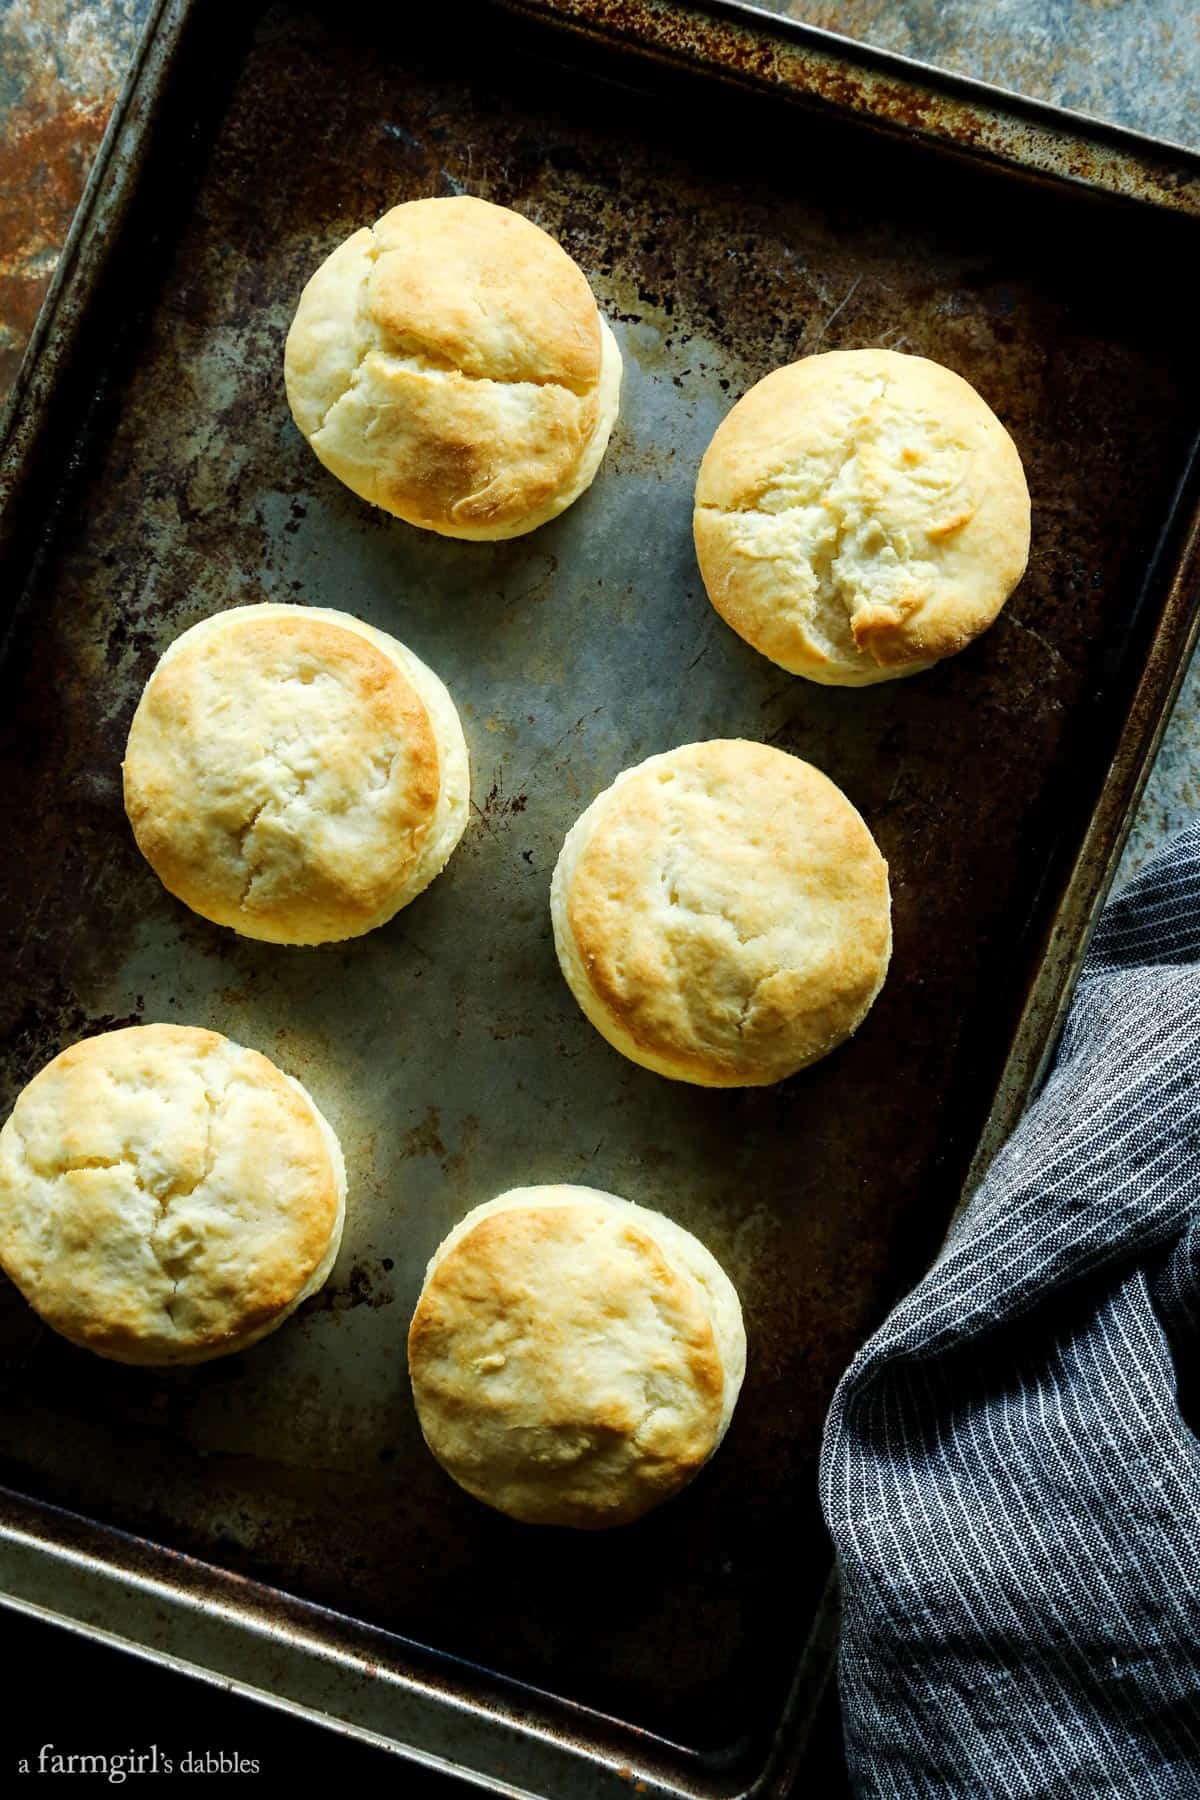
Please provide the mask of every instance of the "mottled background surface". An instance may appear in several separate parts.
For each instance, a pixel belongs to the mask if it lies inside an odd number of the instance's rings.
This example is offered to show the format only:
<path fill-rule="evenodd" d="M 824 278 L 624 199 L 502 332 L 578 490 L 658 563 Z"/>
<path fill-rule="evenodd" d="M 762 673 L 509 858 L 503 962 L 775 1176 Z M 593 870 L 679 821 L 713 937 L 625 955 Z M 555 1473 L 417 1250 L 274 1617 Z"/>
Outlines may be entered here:
<path fill-rule="evenodd" d="M 1193 0 L 839 0 L 764 0 L 765 8 L 1192 146 L 1200 144 L 1200 14 Z M 150 0 L 0 0 L 0 397 L 12 381 Z M 313 1776 L 334 1770 L 372 1780 L 386 1768 L 370 1752 L 356 1753 L 293 1724 L 273 1723 L 202 1695 L 164 1675 L 138 1677 L 138 1703 L 109 1707 L 105 1653 L 0 1619 L 0 1642 L 23 1672 L 9 1696 L 32 1741 L 71 1737 L 77 1749 L 102 1748 L 104 1717 L 123 1733 L 141 1718 L 145 1742 L 182 1731 L 199 1743 L 239 1745 L 263 1757 L 268 1775 L 303 1763 Z M 1139 866 L 1163 837 L 1193 816 L 1200 791 L 1200 675 L 1193 670 L 1168 734 L 1133 834 L 1122 874 Z M 831 1731 L 805 1792 L 835 1794 L 836 1745 Z M 47 1712 L 47 1692 L 61 1694 L 66 1686 L 91 1697 L 74 1708 L 72 1731 L 58 1698 Z M 0 1767 L 18 1747 L 7 1730 L 0 1737 Z"/>
<path fill-rule="evenodd" d="M 6 394 L 11 384 L 145 16 L 150 0 L 0 0 L 0 394 Z"/>

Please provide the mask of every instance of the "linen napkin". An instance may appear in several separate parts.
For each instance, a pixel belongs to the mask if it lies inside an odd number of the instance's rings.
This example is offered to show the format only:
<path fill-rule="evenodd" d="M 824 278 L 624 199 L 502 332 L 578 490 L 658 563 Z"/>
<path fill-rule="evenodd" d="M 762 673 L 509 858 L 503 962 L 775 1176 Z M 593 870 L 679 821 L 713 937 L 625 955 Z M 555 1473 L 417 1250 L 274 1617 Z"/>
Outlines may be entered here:
<path fill-rule="evenodd" d="M 1200 1464 L 1197 1345 L 1200 1316 L 1200 825 L 1176 838 L 1108 907 L 1093 940 L 1050 1078 L 957 1223 L 935 1266 L 860 1352 L 840 1384 L 827 1423 L 821 1470 L 822 1502 L 838 1556 L 843 1608 L 839 1676 L 851 1780 L 858 1796 L 980 1797 L 1125 1795 L 1154 1800 L 1200 1796 Z"/>

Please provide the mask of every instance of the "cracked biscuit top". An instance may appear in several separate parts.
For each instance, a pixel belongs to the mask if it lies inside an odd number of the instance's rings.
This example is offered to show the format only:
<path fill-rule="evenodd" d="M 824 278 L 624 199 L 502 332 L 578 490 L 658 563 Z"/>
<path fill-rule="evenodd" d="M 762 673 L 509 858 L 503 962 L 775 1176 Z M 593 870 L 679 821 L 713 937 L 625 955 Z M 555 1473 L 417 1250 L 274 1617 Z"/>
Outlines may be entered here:
<path fill-rule="evenodd" d="M 325 1280 L 338 1253 L 346 1180 L 336 1137 L 304 1090 L 261 1055 L 210 1031 L 164 1024 L 109 1032 L 77 1043 L 50 1062 L 26 1085 L 0 1135 L 0 1266 L 49 1326 L 76 1344 L 118 1361 L 146 1364 L 194 1363 L 243 1348 L 275 1328 Z"/>
<path fill-rule="evenodd" d="M 737 1291 L 702 1242 L 664 1215 L 597 1190 L 571 1185 L 547 1185 L 511 1191 L 470 1211 L 438 1248 L 429 1265 L 409 1334 L 409 1369 L 421 1428 L 431 1451 L 452 1477 L 478 1499 L 526 1522 L 592 1529 L 629 1522 L 677 1492 L 708 1460 L 726 1433 L 741 1386 L 746 1362 L 745 1334 Z"/>
<path fill-rule="evenodd" d="M 293 418 L 323 464 L 361 497 L 414 525 L 463 538 L 502 538 L 528 531 L 564 510 L 590 484 L 602 457 L 618 408 L 621 358 L 582 272 L 555 240 L 521 215 L 471 196 L 409 201 L 344 241 L 317 270 L 303 292 L 285 347 L 285 381 Z"/>
<path fill-rule="evenodd" d="M 565 977 L 586 1016 L 617 1050 L 658 1074 L 707 1086 L 735 1087 L 775 1083 L 827 1054 L 858 1028 L 882 986 L 892 949 L 887 867 L 863 819 L 837 787 L 816 769 L 790 754 L 753 742 L 714 740 L 680 747 L 626 771 L 588 807 L 567 836 L 554 873 L 551 902 L 556 948 Z"/>
<path fill-rule="evenodd" d="M 749 644 L 792 673 L 831 685 L 864 685 L 916 672 L 961 649 L 991 624 L 1025 571 L 1030 541 L 1030 503 L 1021 461 L 1011 438 L 978 393 L 956 373 L 923 358 L 882 350 L 857 350 L 812 356 L 775 371 L 752 388 L 721 423 L 702 461 L 695 492 L 694 535 L 704 584 L 715 609 Z"/>
<path fill-rule="evenodd" d="M 124 765 L 125 804 L 139 847 L 169 891 L 199 914 L 249 937 L 290 944 L 312 944 L 354 937 L 383 923 L 422 891 L 447 861 L 467 822 L 469 798 L 467 753 L 457 712 L 439 679 L 401 643 L 346 615 L 314 608 L 269 604 L 232 609 L 189 629 L 168 648 L 144 691 L 131 726 Z"/>

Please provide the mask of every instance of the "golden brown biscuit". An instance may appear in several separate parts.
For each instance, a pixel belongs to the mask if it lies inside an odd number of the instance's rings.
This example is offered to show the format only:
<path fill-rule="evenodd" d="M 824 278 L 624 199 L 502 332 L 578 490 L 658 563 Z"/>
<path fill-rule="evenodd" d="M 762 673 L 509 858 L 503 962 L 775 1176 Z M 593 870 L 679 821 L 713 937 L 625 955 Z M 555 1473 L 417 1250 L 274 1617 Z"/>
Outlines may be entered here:
<path fill-rule="evenodd" d="M 558 244 L 532 222 L 507 209 L 467 196 L 406 202 L 338 246 L 304 289 L 285 347 L 285 382 L 294 420 L 322 463 L 359 496 L 416 526 L 459 538 L 498 539 L 525 533 L 565 510 L 593 481 L 618 411 L 621 355 L 582 272 Z"/>
<path fill-rule="evenodd" d="M 826 684 L 860 686 L 916 672 L 963 648 L 993 621 L 1025 571 L 1030 541 L 1030 503 L 1021 461 L 1009 435 L 976 391 L 957 374 L 927 359 L 884 350 L 858 350 L 811 356 L 767 375 L 740 400 L 717 430 L 702 462 L 697 482 L 693 532 L 704 583 L 715 610 L 752 646 L 789 671 Z"/>
<path fill-rule="evenodd" d="M 0 1135 L 0 1266 L 49 1326 L 77 1345 L 119 1362 L 145 1364 L 194 1363 L 243 1349 L 269 1333 L 324 1283 L 337 1257 L 347 1189 L 338 1139 L 303 1088 L 261 1055 L 208 1030 L 162 1024 L 109 1032 L 77 1043 L 50 1062 L 26 1085 Z"/>
<path fill-rule="evenodd" d="M 691 1234 L 659 1213 L 586 1187 L 552 1185 L 514 1190 L 469 1212 L 433 1255 L 409 1332 L 409 1368 L 422 1431 L 433 1454 L 455 1480 L 478 1499 L 525 1522 L 592 1528 L 630 1522 L 680 1490 L 711 1456 L 727 1431 L 745 1369 L 745 1335 L 737 1294 L 716 1260 Z"/>
<path fill-rule="evenodd" d="M 470 801 L 466 744 L 454 704 L 440 680 L 398 641 L 345 614 L 314 608 L 268 604 L 234 609 L 200 622 L 169 646 L 147 685 L 132 722 L 124 765 L 125 804 L 139 847 L 169 891 L 203 916 L 252 938 L 287 944 L 313 944 L 355 937 L 384 923 L 421 892 L 446 864 L 465 827 Z"/>
<path fill-rule="evenodd" d="M 858 1028 L 883 984 L 892 948 L 887 866 L 863 820 L 839 789 L 815 768 L 784 752 L 742 740 L 718 740 L 683 746 L 627 770 L 587 808 L 566 837 L 552 880 L 551 905 L 556 947 L 564 975 L 583 1011 L 608 1042 L 636 1063 L 665 1076 L 707 1086 L 733 1087 L 775 1083 L 827 1054 Z"/>

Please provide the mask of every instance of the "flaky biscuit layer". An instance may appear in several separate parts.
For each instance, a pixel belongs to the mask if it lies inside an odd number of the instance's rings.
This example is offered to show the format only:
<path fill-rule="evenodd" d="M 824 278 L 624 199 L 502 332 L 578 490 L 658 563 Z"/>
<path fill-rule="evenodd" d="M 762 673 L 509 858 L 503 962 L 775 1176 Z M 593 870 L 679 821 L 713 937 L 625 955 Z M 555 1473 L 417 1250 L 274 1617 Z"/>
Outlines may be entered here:
<path fill-rule="evenodd" d="M 814 355 L 773 372 L 745 394 L 718 428 L 698 471 L 694 520 L 696 550 L 709 599 L 728 624 L 764 655 L 792 672 L 826 684 L 860 686 L 918 672 L 962 648 L 991 624 L 1025 571 L 1030 545 L 1030 503 L 1020 457 L 1008 434 L 976 391 L 956 373 L 926 359 L 881 349 Z"/>

